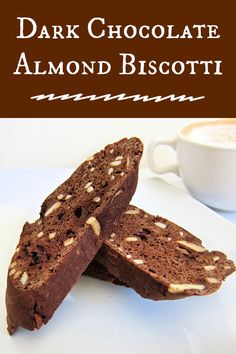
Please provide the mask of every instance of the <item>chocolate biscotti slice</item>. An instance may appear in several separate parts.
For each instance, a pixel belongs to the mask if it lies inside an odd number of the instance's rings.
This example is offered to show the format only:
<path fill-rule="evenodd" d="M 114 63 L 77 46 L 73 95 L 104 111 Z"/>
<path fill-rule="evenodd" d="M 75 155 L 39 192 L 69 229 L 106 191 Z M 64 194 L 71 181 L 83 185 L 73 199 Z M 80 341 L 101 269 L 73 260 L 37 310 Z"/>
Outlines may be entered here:
<path fill-rule="evenodd" d="M 231 260 L 227 260 L 226 255 L 218 251 L 214 251 L 210 252 L 203 247 L 200 240 L 182 228 L 163 218 L 153 216 L 134 206 L 129 206 L 127 210 L 122 217 L 96 256 L 94 261 L 88 267 L 85 274 L 93 276 L 116 283 L 122 283 L 134 289 L 143 297 L 156 300 L 175 299 L 195 295 L 206 295 L 215 292 L 221 285 L 223 280 L 235 270 L 235 265 Z"/>
<path fill-rule="evenodd" d="M 139 139 L 133 138 L 123 140 L 108 146 L 103 150 L 91 157 L 74 172 L 71 177 L 56 189 L 43 203 L 41 208 L 40 219 L 31 224 L 25 224 L 9 268 L 6 298 L 8 330 L 11 335 L 20 326 L 30 330 L 39 329 L 42 325 L 47 323 L 59 305 L 91 261 L 108 235 L 112 233 L 114 221 L 120 218 L 121 214 L 125 211 L 136 188 L 137 183 L 139 162 L 142 154 L 143 146 Z"/>

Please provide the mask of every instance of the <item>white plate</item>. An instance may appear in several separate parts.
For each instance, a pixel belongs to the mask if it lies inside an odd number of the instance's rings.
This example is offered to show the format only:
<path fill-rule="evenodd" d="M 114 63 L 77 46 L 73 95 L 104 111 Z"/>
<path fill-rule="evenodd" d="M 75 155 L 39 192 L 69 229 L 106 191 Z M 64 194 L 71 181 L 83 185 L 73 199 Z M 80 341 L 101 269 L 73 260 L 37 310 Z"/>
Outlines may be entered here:
<path fill-rule="evenodd" d="M 48 324 L 39 331 L 29 332 L 21 328 L 11 337 L 7 334 L 5 317 L 6 313 L 4 301 L 8 265 L 24 221 L 36 217 L 41 202 L 46 195 L 69 175 L 68 170 L 2 170 L 0 180 L 0 185 L 6 187 L 1 192 L 0 215 L 1 219 L 0 230 L 1 237 L 0 260 L 0 353 L 5 354 L 79 353 L 83 354 L 106 353 L 112 354 L 119 353 L 139 354 L 149 353 L 172 354 L 236 354 L 236 275 L 230 276 L 217 293 L 204 297 L 195 297 L 174 301 L 156 302 L 143 299 L 131 289 L 84 277 L 73 289 Z M 196 201 L 183 191 L 181 186 L 176 187 L 162 180 L 153 177 L 144 170 L 141 176 L 137 192 L 132 202 L 150 212 L 159 214 L 176 222 L 201 238 L 207 247 L 224 251 L 236 262 L 236 227 Z"/>

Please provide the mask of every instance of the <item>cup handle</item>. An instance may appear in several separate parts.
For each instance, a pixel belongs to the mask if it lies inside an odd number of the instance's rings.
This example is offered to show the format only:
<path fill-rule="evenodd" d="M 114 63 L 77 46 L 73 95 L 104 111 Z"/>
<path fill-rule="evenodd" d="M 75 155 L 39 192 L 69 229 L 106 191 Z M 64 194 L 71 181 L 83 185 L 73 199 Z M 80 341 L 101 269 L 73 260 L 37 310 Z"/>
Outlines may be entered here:
<path fill-rule="evenodd" d="M 176 151 L 177 139 L 175 138 L 173 139 L 156 141 L 151 143 L 148 148 L 148 155 L 147 153 L 149 167 L 154 173 L 159 175 L 167 173 L 174 173 L 178 175 L 179 177 L 179 171 L 178 164 L 171 164 L 163 166 L 157 167 L 156 162 L 155 164 L 154 154 L 156 147 L 163 145 L 165 146 L 165 145 L 170 147 L 174 150 Z"/>

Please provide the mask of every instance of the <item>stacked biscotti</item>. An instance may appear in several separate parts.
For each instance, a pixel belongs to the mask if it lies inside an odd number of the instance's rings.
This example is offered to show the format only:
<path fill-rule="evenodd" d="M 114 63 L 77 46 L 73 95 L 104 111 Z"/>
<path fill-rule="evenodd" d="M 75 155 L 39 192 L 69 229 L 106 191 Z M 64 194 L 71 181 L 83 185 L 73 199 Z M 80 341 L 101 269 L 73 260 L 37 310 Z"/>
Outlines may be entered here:
<path fill-rule="evenodd" d="M 29 330 L 38 329 L 49 321 L 64 298 L 83 273 L 118 284 L 132 287 L 143 297 L 156 300 L 173 299 L 195 295 L 207 295 L 217 290 L 225 278 L 235 270 L 234 264 L 222 253 L 217 251 L 209 252 L 202 245 L 200 240 L 185 230 L 169 221 L 160 217 L 155 217 L 136 207 L 129 205 L 137 184 L 139 164 L 143 149 L 142 143 L 136 138 L 131 138 L 109 145 L 103 150 L 89 158 L 73 173 L 71 177 L 56 189 L 42 204 L 40 218 L 31 224 L 25 224 L 9 268 L 6 298 L 8 328 L 10 335 L 20 326 Z"/>
<path fill-rule="evenodd" d="M 103 150 L 88 159 L 73 173 L 71 177 L 57 188 L 42 204 L 40 218 L 31 224 L 25 223 L 19 241 L 9 267 L 6 298 L 8 330 L 11 335 L 20 326 L 29 330 L 38 329 L 49 321 L 53 314 L 64 298 L 83 273 L 113 229 L 114 222 L 118 220 L 127 207 L 136 188 L 137 183 L 139 162 L 142 155 L 143 147 L 141 141 L 135 137 L 131 139 L 124 139 L 114 144 L 109 145 Z"/>

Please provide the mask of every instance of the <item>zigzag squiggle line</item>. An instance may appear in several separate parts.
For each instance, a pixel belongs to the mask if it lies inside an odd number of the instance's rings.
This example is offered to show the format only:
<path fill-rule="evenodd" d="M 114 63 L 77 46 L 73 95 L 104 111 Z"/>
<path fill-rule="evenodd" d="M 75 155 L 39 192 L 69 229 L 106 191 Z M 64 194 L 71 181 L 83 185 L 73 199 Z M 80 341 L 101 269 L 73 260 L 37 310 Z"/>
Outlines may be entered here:
<path fill-rule="evenodd" d="M 32 100 L 42 101 L 43 100 L 53 101 L 58 100 L 64 101 L 65 100 L 81 101 L 84 100 L 95 101 L 100 100 L 107 101 L 116 100 L 118 101 L 131 100 L 134 102 L 140 101 L 145 102 L 153 102 L 158 103 L 169 100 L 169 101 L 174 102 L 174 101 L 183 102 L 187 101 L 192 102 L 204 99 L 206 96 L 200 96 L 196 97 L 183 95 L 177 96 L 175 94 L 171 94 L 167 96 L 163 96 L 159 95 L 155 96 L 143 95 L 138 94 L 130 95 L 123 93 L 115 95 L 110 94 L 110 93 L 98 96 L 95 94 L 87 95 L 87 96 L 82 93 L 74 94 L 75 95 L 65 94 L 57 96 L 53 93 L 49 94 L 41 94 L 31 97 Z"/>

